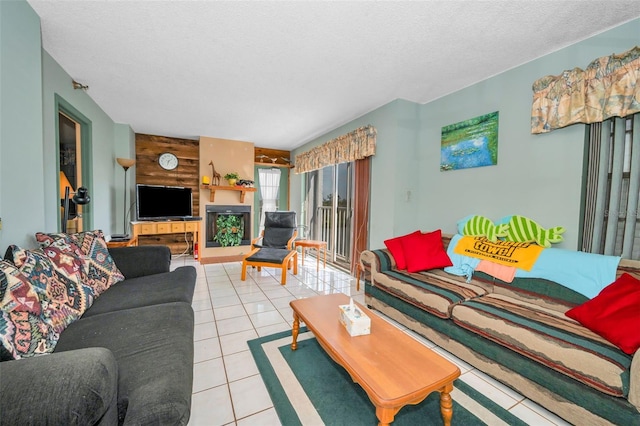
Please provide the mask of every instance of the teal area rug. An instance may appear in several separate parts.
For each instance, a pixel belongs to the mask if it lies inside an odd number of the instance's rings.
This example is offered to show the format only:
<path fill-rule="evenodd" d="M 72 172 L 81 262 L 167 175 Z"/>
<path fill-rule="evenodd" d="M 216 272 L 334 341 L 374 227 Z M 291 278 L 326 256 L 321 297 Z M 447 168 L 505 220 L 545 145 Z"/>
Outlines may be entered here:
<path fill-rule="evenodd" d="M 333 361 L 319 345 L 313 335 L 303 327 L 298 338 L 298 350 L 290 350 L 291 332 L 283 332 L 249 341 L 249 347 L 268 390 L 282 424 L 287 426 L 300 425 L 376 425 L 378 422 L 373 405 L 362 388 L 353 382 L 346 370 Z M 452 396 L 454 403 L 452 425 L 525 425 L 527 424 L 490 400 L 459 378 L 454 383 L 455 388 Z M 393 424 L 398 426 L 431 425 L 442 425 L 438 392 L 434 392 L 418 405 L 404 406 L 395 417 Z"/>

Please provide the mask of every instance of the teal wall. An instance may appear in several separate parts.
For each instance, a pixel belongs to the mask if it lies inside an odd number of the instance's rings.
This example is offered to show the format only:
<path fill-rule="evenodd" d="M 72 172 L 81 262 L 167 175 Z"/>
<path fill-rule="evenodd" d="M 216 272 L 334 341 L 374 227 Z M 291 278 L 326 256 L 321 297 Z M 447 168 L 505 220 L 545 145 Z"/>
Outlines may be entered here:
<path fill-rule="evenodd" d="M 127 171 L 127 184 L 128 190 L 126 198 L 126 215 L 127 231 L 121 229 L 125 226 L 123 216 L 124 212 L 123 208 L 124 198 L 123 188 L 124 184 L 124 169 L 114 161 L 115 185 L 111 187 L 111 205 L 115 206 L 115 226 L 112 219 L 112 233 L 132 233 L 129 223 L 135 216 L 135 208 L 133 204 L 135 203 L 135 180 L 136 172 L 135 165 Z M 135 159 L 135 133 L 131 127 L 126 124 L 115 124 L 114 133 L 114 142 L 115 158 L 121 157 L 126 158 Z"/>
<path fill-rule="evenodd" d="M 91 171 L 89 176 L 83 174 L 83 184 L 88 187 L 91 197 L 89 225 L 93 228 L 102 229 L 106 234 L 115 233 L 122 227 L 123 180 L 122 168 L 115 163 L 116 156 L 134 156 L 135 138 L 129 125 L 116 123 L 90 98 L 91 88 L 87 91 L 73 89 L 71 76 L 42 48 L 39 17 L 24 0 L 14 1 L 0 1 L 0 47 L 1 72 L 0 83 L 2 107 L 0 111 L 0 216 L 3 220 L 3 229 L 0 233 L 0 252 L 10 244 L 34 246 L 33 234 L 38 231 L 50 232 L 59 230 L 59 202 L 56 188 L 58 179 L 57 128 L 57 105 L 62 104 L 78 113 L 90 123 L 88 156 L 84 165 Z"/>
<path fill-rule="evenodd" d="M 531 86 L 535 80 L 546 75 L 556 75 L 567 69 L 578 67 L 584 68 L 594 59 L 614 53 L 621 53 L 634 47 L 640 39 L 640 19 L 630 22 L 426 104 L 422 105 L 400 100 L 392 102 L 310 142 L 292 152 L 293 156 L 366 124 L 374 125 L 378 130 L 377 151 L 372 163 L 369 248 L 382 248 L 384 239 L 418 229 L 427 231 L 439 228 L 452 234 L 456 229 L 456 221 L 470 214 L 481 214 L 495 220 L 510 214 L 525 214 L 546 227 L 562 225 L 567 229 L 563 248 L 577 249 L 579 234 L 585 126 L 578 124 L 542 135 L 530 134 Z M 443 126 L 485 114 L 499 110 L 499 133 L 498 164 L 494 166 L 444 172 L 439 171 L 441 130 Z M 291 181 L 292 209 L 302 212 L 302 181 L 300 175 L 294 174 Z"/>
<path fill-rule="evenodd" d="M 418 105 L 402 100 L 396 100 L 336 129 L 292 152 L 292 159 L 296 155 L 362 126 L 373 125 L 377 131 L 377 143 L 376 154 L 372 159 L 370 214 L 369 232 L 371 241 L 383 236 L 394 235 L 411 229 L 414 225 L 401 218 L 412 218 L 418 208 L 417 199 L 413 194 L 417 192 L 417 183 L 411 180 L 418 175 L 417 167 L 410 167 L 410 163 L 416 163 L 412 159 L 417 151 L 416 136 L 420 129 L 416 122 L 408 129 L 407 118 L 417 113 Z M 297 174 L 295 167 L 290 179 L 291 209 L 297 211 L 300 223 L 304 223 L 306 213 L 303 201 L 302 175 Z M 411 189 L 412 194 L 407 202 L 402 194 Z"/>
<path fill-rule="evenodd" d="M 92 228 L 101 229 L 107 234 L 115 233 L 122 228 L 122 214 L 113 214 L 122 211 L 123 195 L 123 170 L 115 161 L 116 156 L 131 156 L 134 140 L 130 134 L 129 126 L 116 124 L 90 97 L 91 87 L 86 91 L 73 89 L 72 78 L 47 52 L 42 52 L 43 64 L 42 71 L 43 79 L 44 154 L 47 159 L 57 159 L 56 127 L 57 113 L 55 102 L 56 95 L 74 108 L 91 122 L 91 146 L 90 167 L 92 176 L 88 183 L 84 181 L 89 190 L 92 199 L 90 207 L 93 216 Z M 47 215 L 46 231 L 56 230 L 58 222 L 53 214 L 49 214 L 51 208 L 55 208 L 57 201 L 56 191 L 57 161 L 46 161 L 44 172 Z M 130 170 L 130 174 L 134 176 L 135 171 Z"/>
<path fill-rule="evenodd" d="M 541 135 L 531 135 L 530 120 L 533 82 L 543 76 L 560 74 L 564 70 L 576 67 L 585 68 L 594 59 L 614 53 L 621 53 L 634 47 L 640 39 L 640 20 L 636 20 L 535 60 L 425 105 L 422 116 L 423 121 L 419 160 L 424 166 L 420 169 L 421 195 L 418 212 L 419 225 L 427 229 L 440 227 L 449 232 L 455 232 L 455 221 L 469 214 L 481 214 L 496 220 L 506 215 L 521 214 L 532 218 L 545 227 L 562 226 L 566 227 L 565 242 L 560 247 L 572 249 L 578 248 L 581 219 L 581 205 L 585 125 L 579 124 Z M 499 111 L 498 166 L 443 172 L 438 171 L 441 127 L 493 111 Z M 433 204 L 438 200 L 447 199 L 446 205 Z"/>
<path fill-rule="evenodd" d="M 43 174 L 43 138 L 41 54 L 40 21 L 36 14 L 26 2 L 0 1 L 0 218 L 2 218 L 2 230 L 0 230 L 0 257 L 10 243 L 29 247 L 34 241 L 33 230 L 44 228 L 46 214 L 44 208 L 45 178 Z"/>
<path fill-rule="evenodd" d="M 482 214 L 494 219 L 516 213 L 528 215 L 547 227 L 561 225 L 566 228 L 564 248 L 576 248 L 578 239 L 585 125 L 576 125 L 543 135 L 530 135 L 531 84 L 540 77 L 576 67 L 585 67 L 595 58 L 628 50 L 640 41 L 640 19 L 630 22 L 424 105 L 401 100 L 391 102 L 316 139 L 292 152 L 293 156 L 361 126 L 374 125 L 378 132 L 377 153 L 372 160 L 369 247 L 382 247 L 384 239 L 420 228 L 426 230 L 439 228 L 454 233 L 456 220 L 470 214 Z M 57 231 L 59 209 L 56 197 L 57 161 L 55 135 L 56 99 L 61 99 L 91 121 L 91 186 L 93 226 L 109 233 L 121 232 L 123 201 L 122 169 L 114 162 L 117 156 L 134 156 L 135 136 L 127 124 L 114 123 L 90 97 L 91 91 L 73 90 L 70 75 L 41 47 L 40 19 L 25 0 L 0 1 L 0 219 L 0 252 L 9 244 L 32 245 L 35 231 Z M 440 133 L 442 126 L 494 111 L 500 111 L 498 166 L 445 172 L 439 172 Z M 303 213 L 301 176 L 291 173 L 290 208 Z M 130 169 L 128 179 L 132 192 L 135 171 Z"/>

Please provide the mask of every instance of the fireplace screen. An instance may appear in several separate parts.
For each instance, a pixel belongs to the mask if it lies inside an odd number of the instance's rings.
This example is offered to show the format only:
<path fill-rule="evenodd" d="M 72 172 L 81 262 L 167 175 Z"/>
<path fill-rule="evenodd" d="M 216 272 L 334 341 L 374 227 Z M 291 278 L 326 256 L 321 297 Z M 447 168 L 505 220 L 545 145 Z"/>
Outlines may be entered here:
<path fill-rule="evenodd" d="M 251 241 L 251 206 L 237 205 L 206 205 L 206 247 L 227 247 L 245 245 L 250 245 Z"/>

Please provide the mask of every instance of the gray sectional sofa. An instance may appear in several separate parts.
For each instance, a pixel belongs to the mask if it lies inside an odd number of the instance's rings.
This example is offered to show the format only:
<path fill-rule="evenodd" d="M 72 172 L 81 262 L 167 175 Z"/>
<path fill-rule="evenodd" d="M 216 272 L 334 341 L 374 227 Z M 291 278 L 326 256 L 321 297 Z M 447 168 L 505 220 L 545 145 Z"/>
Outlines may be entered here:
<path fill-rule="evenodd" d="M 88 310 L 62 332 L 52 354 L 0 362 L 0 424 L 103 425 L 184 425 L 189 422 L 193 376 L 193 343 L 194 317 L 191 305 L 196 279 L 195 267 L 189 266 L 170 271 L 171 251 L 165 246 L 110 248 L 109 252 L 125 279 L 111 286 L 95 300 Z"/>
<path fill-rule="evenodd" d="M 640 425 L 640 350 L 631 356 L 563 314 L 568 310 L 588 300 L 585 296 L 560 284 L 544 279 L 516 277 L 510 284 L 476 271 L 469 279 L 436 269 L 415 273 L 399 270 L 389 249 L 365 250 L 360 259 L 365 285 L 366 304 L 429 339 L 473 366 L 495 378 L 571 423 L 579 425 L 615 424 L 620 425 Z M 621 260 L 617 272 L 618 276 L 625 272 L 640 279 L 640 262 Z M 448 247 L 451 237 L 443 235 L 444 248 Z"/>

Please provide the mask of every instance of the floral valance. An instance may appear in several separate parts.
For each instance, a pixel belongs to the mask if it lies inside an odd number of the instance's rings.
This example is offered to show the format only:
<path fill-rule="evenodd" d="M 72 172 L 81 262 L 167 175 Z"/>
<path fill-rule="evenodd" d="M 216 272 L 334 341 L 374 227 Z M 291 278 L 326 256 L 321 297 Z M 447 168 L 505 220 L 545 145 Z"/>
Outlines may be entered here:
<path fill-rule="evenodd" d="M 302 173 L 345 162 L 349 162 L 361 159 L 375 154 L 376 139 L 377 131 L 373 126 L 369 125 L 357 129 L 347 134 L 338 137 L 308 151 L 300 154 L 295 157 L 295 169 L 296 173 Z"/>
<path fill-rule="evenodd" d="M 623 117 L 640 111 L 640 45 L 622 54 L 602 57 L 595 60 L 584 70 L 577 68 L 566 70 L 558 76 L 546 76 L 535 81 L 533 85 L 533 100 L 531 122 L 532 134 L 543 133 L 577 123 L 590 123 L 601 122 L 611 117 Z"/>

